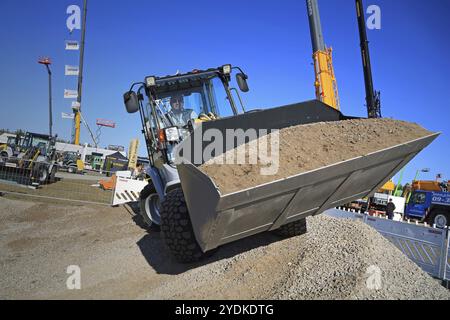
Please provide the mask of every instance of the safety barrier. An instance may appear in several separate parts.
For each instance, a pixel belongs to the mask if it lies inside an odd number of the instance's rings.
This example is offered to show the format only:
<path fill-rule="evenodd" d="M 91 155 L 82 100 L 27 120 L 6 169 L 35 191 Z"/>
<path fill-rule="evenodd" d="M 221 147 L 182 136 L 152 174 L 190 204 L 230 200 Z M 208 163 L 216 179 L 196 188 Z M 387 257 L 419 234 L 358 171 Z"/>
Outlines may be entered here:
<path fill-rule="evenodd" d="M 413 223 L 394 221 L 382 218 L 374 217 L 358 212 L 347 211 L 338 209 L 333 209 L 326 212 L 327 215 L 337 218 L 342 218 L 361 221 L 371 226 L 397 247 L 400 250 L 425 271 L 436 278 L 444 280 L 450 280 L 450 238 L 448 229 L 438 229 Z"/>
<path fill-rule="evenodd" d="M 135 202 L 139 200 L 141 191 L 148 185 L 148 181 L 144 180 L 139 180 L 131 178 L 131 172 L 127 171 L 126 171 L 116 173 L 117 179 L 113 193 L 112 205 L 114 206 L 124 204 L 131 202 Z"/>
<path fill-rule="evenodd" d="M 444 280 L 449 281 L 450 281 L 450 236 L 448 236 L 447 243 L 447 256 L 445 260 L 446 261 L 446 265 L 444 277 Z"/>
<path fill-rule="evenodd" d="M 0 193 L 12 195 L 64 201 L 68 201 L 80 203 L 111 205 L 113 193 L 113 188 L 102 188 L 112 177 L 114 173 L 98 170 L 88 170 L 78 171 L 76 167 L 69 167 L 54 163 L 13 158 L 7 159 L 0 159 Z"/>

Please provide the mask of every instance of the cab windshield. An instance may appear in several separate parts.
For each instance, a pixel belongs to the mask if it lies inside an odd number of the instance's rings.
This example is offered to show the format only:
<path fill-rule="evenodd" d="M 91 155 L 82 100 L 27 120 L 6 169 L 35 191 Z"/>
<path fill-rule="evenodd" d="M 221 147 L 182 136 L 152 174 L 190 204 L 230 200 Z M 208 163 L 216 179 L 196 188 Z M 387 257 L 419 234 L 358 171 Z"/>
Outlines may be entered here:
<path fill-rule="evenodd" d="M 42 154 L 46 154 L 49 144 L 49 140 L 44 138 L 36 136 L 28 135 L 23 139 L 22 143 L 22 147 L 25 148 L 31 148 L 35 147 L 39 149 L 41 153 Z"/>
<path fill-rule="evenodd" d="M 190 82 L 179 84 L 162 85 L 156 93 L 156 109 L 160 123 L 160 127 L 163 128 L 170 126 L 176 126 L 180 128 L 186 127 L 190 121 L 198 118 L 202 115 L 212 116 L 216 118 L 220 118 L 233 115 L 231 107 L 227 99 L 227 95 L 222 82 L 217 76 L 207 78 L 195 79 Z M 156 124 L 153 120 L 152 127 Z"/>
<path fill-rule="evenodd" d="M 205 95 L 199 90 L 195 90 L 187 92 L 171 92 L 157 100 L 157 105 L 160 112 L 163 113 L 174 126 L 183 127 L 188 125 L 189 121 L 197 118 L 202 114 L 207 114 L 210 109 L 205 100 Z"/>

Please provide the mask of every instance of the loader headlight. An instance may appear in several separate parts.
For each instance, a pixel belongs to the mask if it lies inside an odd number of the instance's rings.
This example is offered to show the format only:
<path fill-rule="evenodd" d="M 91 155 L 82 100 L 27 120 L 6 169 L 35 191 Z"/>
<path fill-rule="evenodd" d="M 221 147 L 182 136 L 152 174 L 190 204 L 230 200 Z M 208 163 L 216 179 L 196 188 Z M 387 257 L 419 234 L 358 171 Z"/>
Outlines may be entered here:
<path fill-rule="evenodd" d="M 156 86 L 156 77 L 152 76 L 151 77 L 147 77 L 146 80 L 146 85 L 149 89 L 149 87 L 153 87 Z"/>
<path fill-rule="evenodd" d="M 223 73 L 227 75 L 231 74 L 232 68 L 233 67 L 229 64 L 228 64 L 226 65 L 225 65 L 222 67 Z"/>
<path fill-rule="evenodd" d="M 167 142 L 176 142 L 180 140 L 180 135 L 177 127 L 172 127 L 170 128 L 166 128 L 165 131 L 165 137 Z"/>

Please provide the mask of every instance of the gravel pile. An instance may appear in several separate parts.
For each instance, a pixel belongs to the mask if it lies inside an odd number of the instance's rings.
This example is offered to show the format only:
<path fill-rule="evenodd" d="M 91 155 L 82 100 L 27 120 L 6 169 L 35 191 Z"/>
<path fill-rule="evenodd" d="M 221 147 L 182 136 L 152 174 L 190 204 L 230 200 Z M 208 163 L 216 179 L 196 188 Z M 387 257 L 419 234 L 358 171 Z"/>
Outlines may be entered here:
<path fill-rule="evenodd" d="M 213 179 L 223 195 L 246 189 L 330 165 L 391 147 L 427 136 L 432 133 L 416 124 L 388 119 L 359 119 L 353 120 L 294 126 L 279 131 L 279 169 L 277 174 L 268 176 L 261 175 L 261 168 L 270 165 L 266 163 L 250 164 L 231 164 L 222 165 L 214 164 L 215 158 L 201 166 L 200 170 Z M 247 158 L 258 150 L 255 146 L 243 145 L 236 150 L 246 149 Z M 237 151 L 232 149 L 228 153 Z"/>
<path fill-rule="evenodd" d="M 223 246 L 220 250 L 208 259 L 197 264 L 187 265 L 176 263 L 161 239 L 159 233 L 153 232 L 149 234 L 130 218 L 130 212 L 122 208 L 58 205 L 46 203 L 33 203 L 0 198 L 0 299 L 230 299 L 450 299 L 450 293 L 435 280 L 431 278 L 373 229 L 362 223 L 331 218 L 325 215 L 308 218 L 309 233 L 303 236 L 282 240 L 269 232 Z M 67 270 L 68 265 L 79 265 L 82 270 L 82 290 L 66 290 Z M 380 290 L 373 290 L 367 287 L 368 270 L 373 273 L 374 268 L 381 271 Z"/>
<path fill-rule="evenodd" d="M 168 299 L 305 299 L 359 299 L 366 300 L 389 299 L 413 299 L 446 300 L 450 299 L 450 292 L 419 268 L 394 246 L 373 229 L 363 223 L 347 220 L 340 220 L 323 215 L 308 219 L 309 233 L 303 236 L 276 242 L 264 243 L 263 236 L 266 240 L 272 236 L 266 234 L 244 240 L 246 246 L 257 246 L 253 249 L 240 253 L 232 251 L 237 249 L 233 244 L 220 249 L 216 257 L 217 261 L 211 261 L 205 265 L 193 268 L 185 273 L 177 280 L 156 288 L 145 298 Z M 378 271 L 380 275 L 379 281 L 374 276 Z"/>
<path fill-rule="evenodd" d="M 372 228 L 358 221 L 340 220 L 325 216 L 309 218 L 310 233 L 306 238 L 302 247 L 304 251 L 301 257 L 293 267 L 284 286 L 277 294 L 278 298 L 287 299 L 436 299 L 450 299 L 450 292 L 444 288 L 435 280 L 423 271 L 392 244 Z M 381 275 L 377 280 L 376 274 Z"/>

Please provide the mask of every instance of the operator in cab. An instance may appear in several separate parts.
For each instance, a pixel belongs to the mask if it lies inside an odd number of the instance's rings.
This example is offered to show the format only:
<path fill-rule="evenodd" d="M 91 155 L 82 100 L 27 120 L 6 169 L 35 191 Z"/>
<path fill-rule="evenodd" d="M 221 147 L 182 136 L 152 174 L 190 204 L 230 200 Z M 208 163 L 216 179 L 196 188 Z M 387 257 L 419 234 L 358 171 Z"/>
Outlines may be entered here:
<path fill-rule="evenodd" d="M 175 124 L 179 126 L 186 126 L 190 120 L 199 118 L 197 114 L 194 110 L 190 109 L 185 109 L 184 106 L 184 99 L 183 95 L 179 94 L 171 97 L 170 101 L 171 107 L 171 115 L 176 123 Z"/>

